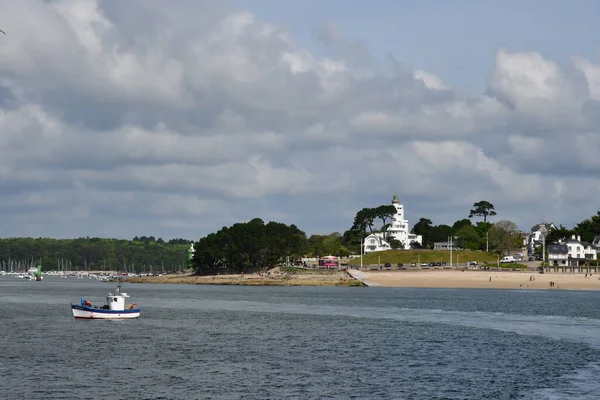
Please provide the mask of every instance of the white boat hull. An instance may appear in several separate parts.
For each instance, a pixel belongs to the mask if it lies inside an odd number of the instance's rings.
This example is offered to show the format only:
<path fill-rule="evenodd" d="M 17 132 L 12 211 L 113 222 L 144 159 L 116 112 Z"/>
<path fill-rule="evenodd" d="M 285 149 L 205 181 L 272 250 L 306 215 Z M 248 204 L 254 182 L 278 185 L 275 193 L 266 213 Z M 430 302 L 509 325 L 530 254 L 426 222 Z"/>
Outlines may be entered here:
<path fill-rule="evenodd" d="M 76 319 L 132 319 L 139 318 L 141 309 L 123 310 L 113 310 L 97 309 L 72 305 L 72 309 L 73 315 Z"/>

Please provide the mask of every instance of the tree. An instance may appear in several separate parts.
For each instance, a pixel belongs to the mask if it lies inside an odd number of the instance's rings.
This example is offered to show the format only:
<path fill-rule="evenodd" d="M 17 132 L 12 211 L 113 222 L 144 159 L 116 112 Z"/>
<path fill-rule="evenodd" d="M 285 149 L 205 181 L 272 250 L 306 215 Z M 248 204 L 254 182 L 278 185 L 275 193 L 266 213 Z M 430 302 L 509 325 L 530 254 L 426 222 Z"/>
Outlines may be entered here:
<path fill-rule="evenodd" d="M 396 213 L 396 208 L 392 205 L 382 205 L 374 209 L 374 215 L 378 218 L 382 220 L 382 230 L 385 230 L 387 220 L 392 218 Z"/>
<path fill-rule="evenodd" d="M 482 200 L 473 204 L 473 208 L 470 212 L 469 217 L 470 218 L 477 216 L 483 217 L 484 221 L 482 222 L 487 222 L 487 217 L 489 217 L 497 215 L 494 208 L 493 204 L 487 201 Z"/>
<path fill-rule="evenodd" d="M 376 213 L 376 209 L 372 208 L 364 208 L 357 212 L 355 217 L 352 229 L 358 230 L 365 233 L 367 226 L 372 234 L 373 231 L 374 221 L 377 217 Z"/>
<path fill-rule="evenodd" d="M 422 236 L 423 247 L 428 247 L 432 241 L 430 240 L 431 234 L 433 228 L 431 220 L 423 217 L 412 227 L 411 233 Z"/>
<path fill-rule="evenodd" d="M 571 235 L 575 233 L 573 230 L 568 229 L 561 224 L 558 228 L 550 230 L 546 235 L 544 239 L 546 244 L 546 245 L 559 242 L 567 239 L 571 237 Z"/>
<path fill-rule="evenodd" d="M 402 249 L 404 248 L 404 244 L 399 240 L 394 238 L 391 238 L 387 240 L 390 245 L 391 249 L 395 250 Z"/>
<path fill-rule="evenodd" d="M 411 241 L 410 246 L 411 249 L 423 249 L 423 247 L 419 242 L 415 241 Z"/>
<path fill-rule="evenodd" d="M 40 262 L 44 271 L 55 269 L 64 270 L 115 270 L 133 272 L 147 272 L 154 266 L 163 265 L 166 271 L 174 271 L 185 269 L 187 264 L 187 244 L 147 243 L 143 241 L 122 240 L 92 237 L 74 239 L 28 238 L 18 238 L 0 239 L 0 270 L 14 271 L 28 269 L 30 265 Z"/>
<path fill-rule="evenodd" d="M 481 238 L 474 226 L 470 225 L 465 225 L 461 227 L 461 228 L 454 232 L 454 234 L 457 238 L 457 244 L 460 244 L 460 248 L 471 250 L 479 250 L 481 246 Z"/>
<path fill-rule="evenodd" d="M 346 230 L 342 236 L 342 244 L 345 248 L 349 250 L 349 252 L 357 254 L 361 252 L 360 248 L 361 240 L 363 236 L 363 232 L 354 229 Z"/>
<path fill-rule="evenodd" d="M 477 222 L 475 226 L 474 227 L 480 239 L 480 245 L 479 249 L 482 250 L 486 250 L 487 252 L 487 239 L 488 233 L 492 225 L 491 223 L 487 222 Z"/>
<path fill-rule="evenodd" d="M 430 247 L 432 247 L 435 242 L 447 242 L 450 236 L 454 236 L 452 227 L 443 223 L 432 228 L 431 232 L 430 241 L 431 239 Z"/>
<path fill-rule="evenodd" d="M 489 231 L 489 241 L 493 248 L 500 252 L 502 254 L 506 254 L 513 250 L 521 248 L 523 244 L 516 224 L 510 221 L 499 221 L 492 225 Z"/>
<path fill-rule="evenodd" d="M 600 234 L 600 211 L 598 211 L 596 215 L 577 224 L 574 229 L 581 237 L 581 240 L 585 242 L 592 242 L 595 236 Z"/>
<path fill-rule="evenodd" d="M 343 244 L 343 237 L 337 231 L 328 235 L 311 235 L 308 240 L 308 253 L 314 257 L 329 255 L 345 255 L 349 254 L 349 250 Z"/>
<path fill-rule="evenodd" d="M 465 218 L 464 219 L 458 220 L 454 223 L 452 227 L 455 232 L 461 229 L 462 227 L 467 226 L 472 226 L 472 222 L 469 219 Z"/>
<path fill-rule="evenodd" d="M 192 263 L 196 273 L 201 275 L 221 272 L 241 272 L 271 267 L 285 261 L 287 257 L 294 258 L 303 255 L 306 251 L 308 243 L 305 234 L 294 225 L 289 226 L 276 222 L 270 222 L 266 224 L 258 217 L 246 223 L 237 223 L 228 228 L 224 227 L 216 233 L 210 234 L 198 241 L 195 247 L 196 251 L 193 258 Z M 335 234 L 338 238 L 340 234 Z"/>

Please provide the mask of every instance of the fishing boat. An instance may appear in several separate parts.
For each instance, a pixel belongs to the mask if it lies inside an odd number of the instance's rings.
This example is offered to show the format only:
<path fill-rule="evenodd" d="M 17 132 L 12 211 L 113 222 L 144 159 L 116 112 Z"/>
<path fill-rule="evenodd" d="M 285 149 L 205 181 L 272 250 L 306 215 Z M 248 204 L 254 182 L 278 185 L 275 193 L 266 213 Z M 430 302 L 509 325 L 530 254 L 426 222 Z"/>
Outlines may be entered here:
<path fill-rule="evenodd" d="M 109 293 L 106 297 L 106 303 L 100 307 L 94 305 L 89 301 L 81 297 L 80 304 L 71 304 L 71 307 L 73 315 L 76 319 L 131 319 L 139 317 L 141 309 L 134 302 L 126 306 L 125 299 L 130 297 L 127 293 L 121 292 L 121 282 L 118 282 L 115 294 Z"/>

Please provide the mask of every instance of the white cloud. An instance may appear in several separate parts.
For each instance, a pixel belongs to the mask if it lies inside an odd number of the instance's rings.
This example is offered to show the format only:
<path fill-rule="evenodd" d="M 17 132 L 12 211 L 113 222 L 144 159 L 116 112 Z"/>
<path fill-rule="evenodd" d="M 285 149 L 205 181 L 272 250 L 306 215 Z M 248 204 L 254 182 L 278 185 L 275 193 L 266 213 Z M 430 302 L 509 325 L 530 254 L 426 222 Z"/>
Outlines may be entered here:
<path fill-rule="evenodd" d="M 600 119 L 595 112 L 600 95 L 598 65 L 578 56 L 573 63 L 580 76 L 573 76 L 539 53 L 498 50 L 487 93 L 470 97 L 442 82 L 434 72 L 395 66 L 391 72 L 378 70 L 366 43 L 346 38 L 334 23 L 315 30 L 315 36 L 329 49 L 323 56 L 299 45 L 285 28 L 260 21 L 251 12 L 220 9 L 211 2 L 189 2 L 201 24 L 187 13 L 159 2 L 101 3 L 93 1 L 25 1 L 0 3 L 0 15 L 10 15 L 0 47 L 0 213 L 3 218 L 0 235 L 75 235 L 197 237 L 238 221 L 255 217 L 282 219 L 310 232 L 342 231 L 350 226 L 357 209 L 388 202 L 392 193 L 399 192 L 412 222 L 423 215 L 447 224 L 466 216 L 473 201 L 491 200 L 502 219 L 512 219 L 524 228 L 544 218 L 568 225 L 594 214 L 600 189 Z"/>
<path fill-rule="evenodd" d="M 584 58 L 580 57 L 575 57 L 574 62 L 575 66 L 583 73 L 586 79 L 588 85 L 590 98 L 594 100 L 600 100 L 600 64 L 595 64 Z"/>
<path fill-rule="evenodd" d="M 447 90 L 451 88 L 446 85 L 434 74 L 421 70 L 413 70 L 413 78 L 416 80 L 420 80 L 428 89 L 435 90 Z"/>
<path fill-rule="evenodd" d="M 505 49 L 499 49 L 496 54 L 496 64 L 490 84 L 493 93 L 508 102 L 515 110 L 517 116 L 526 119 L 535 119 L 540 126 L 546 128 L 553 126 L 563 126 L 567 125 L 575 128 L 582 124 L 581 106 L 586 99 L 586 88 L 581 87 L 574 81 L 567 78 L 555 62 L 544 59 L 541 54 L 535 52 L 521 53 L 510 53 Z M 564 119 L 569 119 L 568 125 L 565 123 Z"/>

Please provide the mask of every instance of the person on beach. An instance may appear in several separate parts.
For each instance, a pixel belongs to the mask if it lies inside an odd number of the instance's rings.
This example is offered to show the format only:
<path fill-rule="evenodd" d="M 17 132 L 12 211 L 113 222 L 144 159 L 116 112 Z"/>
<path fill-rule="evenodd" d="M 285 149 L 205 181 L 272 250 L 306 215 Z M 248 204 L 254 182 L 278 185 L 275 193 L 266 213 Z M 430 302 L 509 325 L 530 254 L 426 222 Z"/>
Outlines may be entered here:
<path fill-rule="evenodd" d="M 492 277 L 490 275 L 489 280 L 490 283 L 492 281 Z"/>

